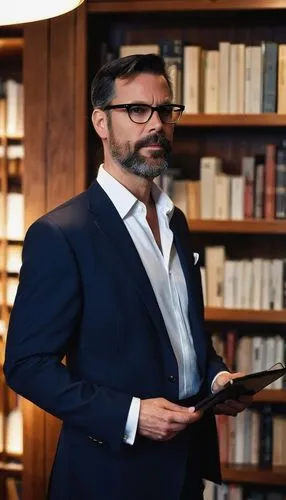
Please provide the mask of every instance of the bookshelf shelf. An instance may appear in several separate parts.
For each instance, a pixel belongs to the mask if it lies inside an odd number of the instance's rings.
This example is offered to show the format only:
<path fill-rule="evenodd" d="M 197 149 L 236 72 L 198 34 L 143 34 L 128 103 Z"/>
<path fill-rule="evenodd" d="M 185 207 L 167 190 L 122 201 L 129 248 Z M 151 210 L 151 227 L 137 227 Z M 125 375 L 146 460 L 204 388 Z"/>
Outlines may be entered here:
<path fill-rule="evenodd" d="M 281 127 L 286 125 L 286 116 L 282 114 L 274 114 L 262 113 L 260 114 L 227 114 L 223 115 L 221 114 L 183 114 L 177 126 L 180 127 L 214 127 L 212 126 L 219 127 Z"/>
<path fill-rule="evenodd" d="M 279 235 L 286 234 L 286 221 L 277 219 L 273 220 L 255 219 L 251 219 L 239 221 L 231 220 L 199 220 L 189 219 L 189 228 L 194 232 L 205 233 L 233 233 L 256 234 L 275 234 Z"/>
<path fill-rule="evenodd" d="M 23 38 L 10 38 L 6 37 L 8 38 L 0 38 L 0 57 L 3 56 L 11 56 L 21 54 L 23 50 L 24 45 L 24 41 Z"/>
<path fill-rule="evenodd" d="M 206 307 L 205 312 L 205 320 L 207 321 L 249 323 L 255 323 L 282 324 L 286 324 L 286 310 L 277 311 L 271 310 L 259 310 L 237 309 L 216 308 Z"/>
<path fill-rule="evenodd" d="M 281 485 L 285 485 L 286 479 L 286 467 L 274 467 L 270 469 L 260 469 L 256 466 L 250 465 L 228 465 L 222 464 L 222 474 L 223 480 L 227 482 L 250 483 L 254 483 L 266 485 L 273 485 L 277 486 Z"/>
<path fill-rule="evenodd" d="M 286 7 L 286 1 L 282 0 L 250 0 L 246 3 L 245 0 L 176 0 L 176 11 L 199 11 L 246 10 L 282 9 Z M 96 13 L 100 12 L 104 13 L 109 12 L 113 13 L 118 12 L 130 12 L 131 8 L 130 1 L 104 1 L 90 0 L 87 5 L 89 13 Z M 174 11 L 174 2 L 171 0 L 160 0 L 156 1 L 148 0 L 142 1 L 138 0 L 132 3 L 132 12 L 147 12 Z"/>
<path fill-rule="evenodd" d="M 0 477 L 2 474 L 2 476 L 18 478 L 20 479 L 22 476 L 23 469 L 23 465 L 20 463 L 12 463 L 14 462 L 8 463 L 0 462 Z"/>
<path fill-rule="evenodd" d="M 254 396 L 254 402 L 261 403 L 270 403 L 268 404 L 275 403 L 286 403 L 286 390 L 280 389 L 282 390 L 276 390 L 266 389 L 262 391 L 261 391 Z"/>

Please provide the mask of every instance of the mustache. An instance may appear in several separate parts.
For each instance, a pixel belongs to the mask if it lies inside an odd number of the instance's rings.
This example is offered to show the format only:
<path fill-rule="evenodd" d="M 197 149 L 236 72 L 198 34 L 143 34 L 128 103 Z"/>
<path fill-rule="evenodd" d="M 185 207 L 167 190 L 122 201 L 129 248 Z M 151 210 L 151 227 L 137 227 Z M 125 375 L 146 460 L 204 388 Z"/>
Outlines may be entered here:
<path fill-rule="evenodd" d="M 167 137 L 163 134 L 154 133 L 154 134 L 140 140 L 135 143 L 134 150 L 135 152 L 142 148 L 142 147 L 146 147 L 152 145 L 157 145 L 162 147 L 165 151 L 165 152 L 170 153 L 171 151 L 171 144 Z"/>

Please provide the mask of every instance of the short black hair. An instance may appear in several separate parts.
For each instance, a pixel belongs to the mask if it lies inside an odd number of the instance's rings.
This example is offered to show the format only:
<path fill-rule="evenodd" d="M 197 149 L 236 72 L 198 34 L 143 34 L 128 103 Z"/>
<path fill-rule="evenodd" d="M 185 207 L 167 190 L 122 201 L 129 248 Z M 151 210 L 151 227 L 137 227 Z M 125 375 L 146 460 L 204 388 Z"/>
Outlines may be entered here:
<path fill-rule="evenodd" d="M 141 73 L 149 73 L 163 76 L 166 80 L 170 90 L 171 95 L 172 93 L 172 86 L 166 69 L 164 60 L 160 55 L 152 54 L 137 54 L 116 59 L 106 63 L 100 68 L 92 80 L 91 89 L 91 101 L 93 108 L 101 108 L 101 109 L 110 104 L 114 95 L 114 86 L 116 78 L 128 78 Z"/>

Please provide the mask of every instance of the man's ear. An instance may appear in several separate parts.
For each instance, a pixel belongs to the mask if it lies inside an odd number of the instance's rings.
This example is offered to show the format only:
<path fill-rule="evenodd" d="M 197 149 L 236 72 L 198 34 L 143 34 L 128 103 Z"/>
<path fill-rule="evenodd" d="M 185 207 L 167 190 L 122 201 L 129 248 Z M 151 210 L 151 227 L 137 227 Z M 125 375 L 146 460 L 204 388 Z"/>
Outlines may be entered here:
<path fill-rule="evenodd" d="M 98 108 L 93 109 L 92 118 L 92 122 L 95 130 L 101 139 L 106 139 L 108 135 L 108 124 L 107 117 L 106 113 L 102 110 Z"/>

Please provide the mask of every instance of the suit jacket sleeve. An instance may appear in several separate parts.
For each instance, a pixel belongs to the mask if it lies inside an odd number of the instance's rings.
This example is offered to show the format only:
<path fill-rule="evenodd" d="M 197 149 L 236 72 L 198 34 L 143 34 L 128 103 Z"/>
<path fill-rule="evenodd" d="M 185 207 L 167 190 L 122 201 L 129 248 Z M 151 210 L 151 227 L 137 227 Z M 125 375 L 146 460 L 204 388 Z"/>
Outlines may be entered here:
<path fill-rule="evenodd" d="M 23 246 L 23 262 L 20 274 L 19 285 L 9 324 L 4 371 L 8 384 L 14 390 L 40 407 L 90 436 L 109 443 L 112 448 L 118 449 L 122 442 L 129 409 L 133 397 L 104 387 L 99 387 L 86 380 L 75 380 L 62 360 L 70 345 L 79 333 L 82 301 L 80 278 L 76 262 L 71 248 L 58 226 L 45 217 L 32 225 L 28 231 Z"/>

